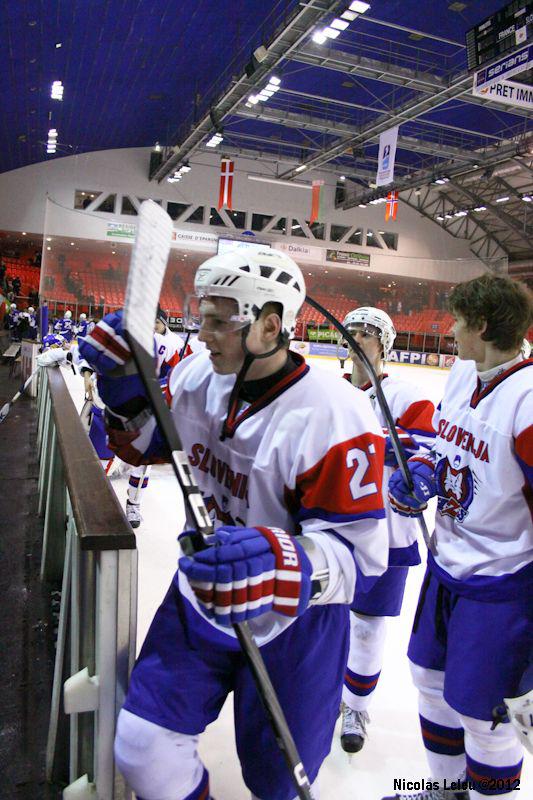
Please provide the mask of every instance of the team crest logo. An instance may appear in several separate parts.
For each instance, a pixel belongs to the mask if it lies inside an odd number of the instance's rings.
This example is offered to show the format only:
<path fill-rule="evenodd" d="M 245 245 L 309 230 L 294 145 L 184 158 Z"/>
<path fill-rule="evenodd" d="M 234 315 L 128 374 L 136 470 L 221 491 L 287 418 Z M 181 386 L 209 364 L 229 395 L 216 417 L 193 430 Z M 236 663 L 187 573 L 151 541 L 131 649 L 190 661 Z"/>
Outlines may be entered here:
<path fill-rule="evenodd" d="M 234 518 L 229 511 L 229 504 L 227 496 L 221 496 L 222 507 L 217 501 L 213 494 L 204 498 L 207 511 L 214 525 L 218 523 L 228 526 L 234 526 L 239 525 L 244 526 L 245 522 L 238 516 Z"/>
<path fill-rule="evenodd" d="M 452 467 L 447 457 L 440 460 L 436 466 L 435 475 L 438 491 L 438 509 L 441 514 L 449 516 L 461 523 L 468 514 L 468 510 L 474 495 L 474 475 L 468 466 L 460 467 L 461 456 L 456 456 Z"/>

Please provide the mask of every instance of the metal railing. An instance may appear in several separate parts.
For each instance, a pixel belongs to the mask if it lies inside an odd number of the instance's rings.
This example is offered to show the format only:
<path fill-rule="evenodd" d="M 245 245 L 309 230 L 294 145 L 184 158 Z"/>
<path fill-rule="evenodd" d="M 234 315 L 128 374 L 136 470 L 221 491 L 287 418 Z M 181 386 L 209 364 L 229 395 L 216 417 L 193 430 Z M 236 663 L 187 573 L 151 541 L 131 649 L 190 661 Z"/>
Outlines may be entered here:
<path fill-rule="evenodd" d="M 44 527 L 41 575 L 43 580 L 62 584 L 46 761 L 47 780 L 68 783 L 62 795 L 66 799 L 130 800 L 132 794 L 115 768 L 113 750 L 116 719 L 125 696 L 129 675 L 135 657 L 137 598 L 137 555 L 135 538 L 84 429 L 59 368 L 41 369 L 38 399 L 39 513 L 44 516 Z"/>

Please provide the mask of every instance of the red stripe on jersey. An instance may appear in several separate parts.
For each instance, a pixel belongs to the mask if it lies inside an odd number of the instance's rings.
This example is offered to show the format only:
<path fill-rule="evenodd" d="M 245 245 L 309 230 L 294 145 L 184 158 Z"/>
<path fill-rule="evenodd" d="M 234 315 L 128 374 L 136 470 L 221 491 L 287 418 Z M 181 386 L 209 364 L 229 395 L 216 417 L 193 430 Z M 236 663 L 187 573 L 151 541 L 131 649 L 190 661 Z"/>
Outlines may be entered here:
<path fill-rule="evenodd" d="M 518 457 L 529 466 L 533 467 L 533 425 L 531 425 L 518 435 L 515 440 L 515 451 Z"/>
<path fill-rule="evenodd" d="M 94 340 L 101 345 L 118 358 L 125 362 L 131 358 L 131 352 L 120 344 L 117 339 L 104 330 L 103 328 L 96 326 L 88 338 Z"/>
<path fill-rule="evenodd" d="M 428 400 L 420 400 L 411 404 L 397 420 L 395 423 L 405 429 L 415 429 L 419 431 L 426 431 L 429 433 L 435 433 L 432 423 L 432 419 L 435 409 L 433 403 Z"/>
<path fill-rule="evenodd" d="M 383 474 L 385 439 L 369 432 L 333 446 L 319 462 L 296 478 L 296 489 L 301 505 L 307 509 L 316 508 L 339 515 L 358 515 L 383 509 L 383 501 L 381 491 Z"/>

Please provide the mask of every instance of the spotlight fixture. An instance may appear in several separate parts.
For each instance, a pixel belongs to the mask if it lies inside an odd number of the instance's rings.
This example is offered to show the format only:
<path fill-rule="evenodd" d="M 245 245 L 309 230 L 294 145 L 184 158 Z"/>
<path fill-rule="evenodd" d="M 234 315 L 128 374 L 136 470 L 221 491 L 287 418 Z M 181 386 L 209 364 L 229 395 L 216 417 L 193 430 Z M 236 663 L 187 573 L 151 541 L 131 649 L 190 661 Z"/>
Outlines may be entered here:
<path fill-rule="evenodd" d="M 344 31 L 348 28 L 350 23 L 354 21 L 359 15 L 364 13 L 370 8 L 370 4 L 358 0 L 354 0 L 346 10 L 340 14 L 340 17 L 335 17 L 326 27 L 315 30 L 312 36 L 312 41 L 321 45 L 327 42 L 328 39 L 335 39 Z"/>
<path fill-rule="evenodd" d="M 450 181 L 449 177 L 444 176 L 440 176 L 442 177 L 437 178 L 432 182 L 436 184 L 443 185 Z"/>
<path fill-rule="evenodd" d="M 503 197 L 496 198 L 496 201 L 494 202 L 500 203 L 509 201 L 509 196 L 501 196 Z"/>
<path fill-rule="evenodd" d="M 360 0 L 355 0 L 349 5 L 349 10 L 361 14 L 365 13 L 366 11 L 370 9 L 370 4 L 365 2 L 361 2 Z"/>
<path fill-rule="evenodd" d="M 524 195 L 523 194 L 522 199 L 524 202 L 532 202 L 533 200 L 533 196 L 529 195 Z"/>
<path fill-rule="evenodd" d="M 482 205 L 474 208 L 474 212 L 482 212 L 486 210 L 486 206 Z"/>
<path fill-rule="evenodd" d="M 300 172 L 306 169 L 308 167 L 304 164 L 302 164 L 295 168 L 295 172 Z"/>
<path fill-rule="evenodd" d="M 167 179 L 168 182 L 171 183 L 179 182 L 183 176 L 185 174 L 191 171 L 191 168 L 188 163 L 184 163 L 170 176 Z"/>

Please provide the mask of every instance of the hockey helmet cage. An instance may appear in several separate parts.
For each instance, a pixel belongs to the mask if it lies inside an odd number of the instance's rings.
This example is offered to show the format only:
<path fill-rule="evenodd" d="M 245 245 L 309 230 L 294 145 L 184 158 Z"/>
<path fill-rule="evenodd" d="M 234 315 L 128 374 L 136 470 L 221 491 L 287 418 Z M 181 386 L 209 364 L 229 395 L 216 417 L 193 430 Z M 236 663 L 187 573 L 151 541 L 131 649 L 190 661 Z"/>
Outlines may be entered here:
<path fill-rule="evenodd" d="M 343 324 L 349 331 L 357 325 L 365 329 L 366 325 L 370 328 L 377 329 L 379 333 L 379 338 L 383 348 L 383 357 L 387 359 L 393 346 L 396 335 L 396 331 L 391 318 L 386 312 L 378 308 L 372 307 L 359 307 L 349 312 L 344 319 Z"/>
<path fill-rule="evenodd" d="M 268 302 L 279 303 L 282 307 L 282 330 L 291 338 L 294 334 L 296 318 L 305 298 L 305 283 L 301 270 L 293 259 L 281 252 L 273 249 L 267 249 L 254 252 L 237 250 L 212 257 L 199 266 L 195 275 L 194 288 L 196 297 L 214 296 L 232 298 L 237 302 L 240 321 L 246 324 L 252 323 L 257 319 L 262 308 Z"/>

